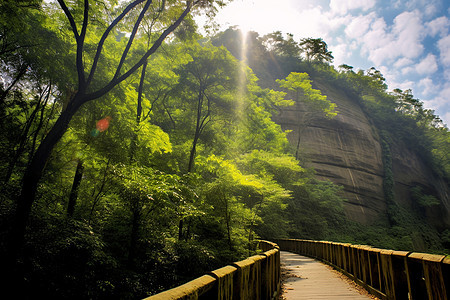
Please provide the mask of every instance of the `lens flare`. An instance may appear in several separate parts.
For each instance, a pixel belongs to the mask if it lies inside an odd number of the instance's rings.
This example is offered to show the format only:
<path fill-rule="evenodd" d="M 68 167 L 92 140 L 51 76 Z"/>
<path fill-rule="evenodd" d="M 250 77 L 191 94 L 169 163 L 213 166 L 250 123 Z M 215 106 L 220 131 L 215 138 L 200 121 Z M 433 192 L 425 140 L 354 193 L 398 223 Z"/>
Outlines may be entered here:
<path fill-rule="evenodd" d="M 96 125 L 96 129 L 100 132 L 107 130 L 110 124 L 111 117 L 109 116 L 106 117 L 98 121 Z"/>
<path fill-rule="evenodd" d="M 96 137 L 102 132 L 106 131 L 109 128 L 110 124 L 111 118 L 112 117 L 108 116 L 104 118 L 99 120 L 96 124 L 96 128 L 91 131 L 91 136 Z"/>
<path fill-rule="evenodd" d="M 95 137 L 99 135 L 100 131 L 96 129 L 93 129 L 90 134 L 91 134 L 91 136 Z"/>

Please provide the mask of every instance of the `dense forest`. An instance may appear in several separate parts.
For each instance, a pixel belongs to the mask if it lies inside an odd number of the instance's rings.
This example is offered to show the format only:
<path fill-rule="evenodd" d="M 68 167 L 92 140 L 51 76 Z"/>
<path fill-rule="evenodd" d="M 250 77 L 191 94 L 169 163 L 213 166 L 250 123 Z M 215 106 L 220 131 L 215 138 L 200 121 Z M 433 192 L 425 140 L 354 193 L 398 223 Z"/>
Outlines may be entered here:
<path fill-rule="evenodd" d="M 366 244 L 382 248 L 450 253 L 450 229 L 428 225 L 421 211 L 427 207 L 440 207 L 442 200 L 417 187 L 413 192 L 417 203 L 416 211 L 405 210 L 394 198 L 390 146 L 393 140 L 402 140 L 431 166 L 434 172 L 448 183 L 450 176 L 450 133 L 441 120 L 408 90 L 388 91 L 383 76 L 377 69 L 355 70 L 349 65 L 332 66 L 333 56 L 321 38 L 303 38 L 297 42 L 292 35 L 276 32 L 263 36 L 253 32 L 245 34 L 234 28 L 208 36 L 201 36 L 192 15 L 201 13 L 211 16 L 225 3 L 211 0 L 181 1 L 75 1 L 5 0 L 0 3 L 0 255 L 2 259 L 2 282 L 16 289 L 17 299 L 43 296 L 47 298 L 130 299 L 141 298 L 190 280 L 206 272 L 253 254 L 257 239 L 295 238 L 320 239 Z M 357 101 L 376 126 L 383 144 L 384 186 L 387 219 L 366 227 L 346 218 L 341 186 L 316 179 L 314 169 L 306 167 L 299 146 L 288 142 L 287 134 L 273 119 L 282 109 L 303 102 L 315 116 L 330 120 L 339 114 L 339 107 L 319 90 L 317 82 L 340 89 Z M 416 250 L 413 240 L 418 233 L 424 240 L 422 248 Z M 299 119 L 299 127 L 308 125 L 309 113 Z"/>

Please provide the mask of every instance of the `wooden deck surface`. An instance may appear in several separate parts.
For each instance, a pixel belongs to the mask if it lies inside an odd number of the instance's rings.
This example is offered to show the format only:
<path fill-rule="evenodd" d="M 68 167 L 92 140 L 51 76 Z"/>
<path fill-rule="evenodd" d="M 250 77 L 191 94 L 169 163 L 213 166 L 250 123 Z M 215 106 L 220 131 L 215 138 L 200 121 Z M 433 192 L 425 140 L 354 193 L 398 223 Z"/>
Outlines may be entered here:
<path fill-rule="evenodd" d="M 281 257 L 283 286 L 282 299 L 307 299 L 311 300 L 318 299 L 378 299 L 369 294 L 355 283 L 330 267 L 314 259 L 292 253 L 285 251 L 281 251 Z"/>

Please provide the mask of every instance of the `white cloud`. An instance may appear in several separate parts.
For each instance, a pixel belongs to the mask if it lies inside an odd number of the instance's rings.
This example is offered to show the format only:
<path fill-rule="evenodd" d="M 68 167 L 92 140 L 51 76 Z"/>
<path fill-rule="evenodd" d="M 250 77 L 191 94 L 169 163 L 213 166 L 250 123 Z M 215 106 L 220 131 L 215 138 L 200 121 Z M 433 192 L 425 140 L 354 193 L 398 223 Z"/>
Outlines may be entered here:
<path fill-rule="evenodd" d="M 446 66 L 450 66 L 450 36 L 446 36 L 438 41 L 438 47 L 440 51 L 440 61 Z"/>
<path fill-rule="evenodd" d="M 334 57 L 334 65 L 339 66 L 337 65 L 345 64 L 347 61 L 347 59 L 349 56 L 350 51 L 348 49 L 348 45 L 344 43 L 342 43 L 336 46 L 330 47 L 330 50 L 332 50 L 332 53 Z"/>
<path fill-rule="evenodd" d="M 423 25 L 420 12 L 416 11 L 404 12 L 398 15 L 391 26 L 388 26 L 383 18 L 377 17 L 375 13 L 371 13 L 366 16 L 359 16 L 352 19 L 345 31 L 347 37 L 357 40 L 361 45 L 363 54 L 366 54 L 370 60 L 379 66 L 385 63 L 392 63 L 393 60 L 405 58 L 410 59 L 415 59 L 423 53 L 424 49 L 422 43 L 426 35 L 425 27 Z M 401 64 L 407 61 L 400 61 Z"/>
<path fill-rule="evenodd" d="M 345 30 L 346 35 L 350 38 L 357 39 L 361 38 L 365 34 L 366 34 L 369 29 L 371 23 L 375 20 L 376 16 L 377 15 L 373 12 L 366 15 L 362 15 L 352 18 L 351 22 L 348 25 Z"/>
<path fill-rule="evenodd" d="M 285 20 L 279 24 L 283 25 L 287 22 L 296 20 L 297 10 L 292 7 L 291 1 L 280 0 L 280 5 L 273 5 L 272 0 L 265 0 L 251 1 L 241 0 L 239 1 L 235 1 L 221 9 L 216 16 L 216 22 L 224 25 L 225 29 L 230 26 L 237 25 L 246 30 L 254 30 L 262 34 L 272 32 L 278 30 L 282 30 L 286 33 L 291 31 L 276 27 L 279 20 Z M 278 22 L 272 22 L 269 20 L 275 20 Z M 297 21 L 292 24 L 298 23 L 298 18 Z"/>
<path fill-rule="evenodd" d="M 420 80 L 418 85 L 423 88 L 422 93 L 425 96 L 432 94 L 436 94 L 437 90 L 438 92 L 439 86 L 435 84 L 431 78 L 427 77 Z"/>
<path fill-rule="evenodd" d="M 397 50 L 399 54 L 409 58 L 415 58 L 423 52 L 424 48 L 421 42 L 425 36 L 425 32 L 420 15 L 418 11 L 412 12 L 405 12 L 397 16 L 394 20 L 394 25 L 392 31 L 394 35 L 393 39 Z"/>
<path fill-rule="evenodd" d="M 438 8 L 440 5 L 441 0 L 409 0 L 407 1 L 398 1 L 400 2 L 404 2 L 404 7 L 409 10 L 418 9 L 424 13 L 427 17 L 431 17 L 436 14 L 439 10 Z"/>
<path fill-rule="evenodd" d="M 400 80 L 399 81 L 397 72 L 393 68 L 385 66 L 380 66 L 379 69 L 382 74 L 386 80 L 386 84 L 388 85 L 389 90 L 394 90 L 392 89 L 399 88 L 403 90 L 410 89 L 414 88 L 414 82 L 410 80 Z"/>
<path fill-rule="evenodd" d="M 428 100 L 424 100 L 425 107 L 435 110 L 436 114 L 440 116 L 440 117 L 444 122 L 445 124 L 450 125 L 450 100 L 449 102 L 450 96 L 450 83 L 447 83 L 440 91 L 440 92 L 437 96 L 433 98 Z"/>
<path fill-rule="evenodd" d="M 426 16 L 430 17 L 436 14 L 438 11 L 437 7 L 433 4 L 429 4 L 425 6 L 425 8 L 424 12 Z"/>
<path fill-rule="evenodd" d="M 361 9 L 364 11 L 366 11 L 374 7 L 376 2 L 375 0 L 361 0 L 357 1 L 341 0 L 331 0 L 330 3 L 330 7 L 333 12 L 344 15 L 347 14 L 348 11 L 357 9 Z"/>
<path fill-rule="evenodd" d="M 444 76 L 445 80 L 450 81 L 450 68 L 446 68 L 448 69 L 444 69 L 443 74 L 443 78 Z"/>
<path fill-rule="evenodd" d="M 225 29 L 230 26 L 237 25 L 242 29 L 256 31 L 261 35 L 277 31 L 281 31 L 284 33 L 292 33 L 297 41 L 301 38 L 306 37 L 322 37 L 328 44 L 334 37 L 333 32 L 338 29 L 343 25 L 349 22 L 349 16 L 335 16 L 330 12 L 325 10 L 319 5 L 312 6 L 307 3 L 309 1 L 301 1 L 305 4 L 301 9 L 297 8 L 299 2 L 284 0 L 280 0 L 275 6 L 272 0 L 260 0 L 256 1 L 242 0 L 236 0 L 219 11 L 216 17 L 216 22 L 222 24 L 222 28 Z"/>
<path fill-rule="evenodd" d="M 390 56 L 389 52 L 393 52 L 389 49 L 392 43 L 392 39 L 387 32 L 387 26 L 383 18 L 376 18 L 370 26 L 370 28 L 368 32 L 364 34 L 361 39 L 363 52 L 368 53 L 369 55 L 369 59 L 379 65 L 381 64 L 385 57 Z"/>
<path fill-rule="evenodd" d="M 441 90 L 440 95 L 441 98 L 443 99 L 442 104 L 442 105 L 446 105 L 450 104 L 450 100 L 449 102 L 450 96 L 450 83 L 447 83 L 445 87 Z"/>
<path fill-rule="evenodd" d="M 437 35 L 438 34 L 443 37 L 444 36 L 448 34 L 450 26 L 450 21 L 446 16 L 442 16 L 442 17 L 437 18 L 425 24 L 428 30 L 428 33 L 433 37 Z"/>
<path fill-rule="evenodd" d="M 398 59 L 397 62 L 394 63 L 394 66 L 397 68 L 402 68 L 408 65 L 412 65 L 414 62 L 414 61 L 408 58 L 403 57 L 403 58 Z"/>
<path fill-rule="evenodd" d="M 436 58 L 433 54 L 428 54 L 426 58 L 425 58 L 419 63 L 415 66 L 415 69 L 417 73 L 422 74 L 430 74 L 435 73 L 438 69 Z"/>
<path fill-rule="evenodd" d="M 443 116 L 440 116 L 444 123 L 445 124 L 446 124 L 448 128 L 450 124 L 450 112 L 446 112 Z"/>
<path fill-rule="evenodd" d="M 401 74 L 403 75 L 407 75 L 412 73 L 415 72 L 415 68 L 414 68 L 410 66 L 408 67 L 402 68 L 401 70 Z"/>

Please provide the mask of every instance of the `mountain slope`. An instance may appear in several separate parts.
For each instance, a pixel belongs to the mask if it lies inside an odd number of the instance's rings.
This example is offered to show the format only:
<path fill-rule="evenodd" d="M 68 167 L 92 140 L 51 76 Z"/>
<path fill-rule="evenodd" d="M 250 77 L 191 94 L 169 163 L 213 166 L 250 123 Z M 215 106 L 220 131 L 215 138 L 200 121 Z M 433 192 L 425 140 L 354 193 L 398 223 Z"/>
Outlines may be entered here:
<path fill-rule="evenodd" d="M 290 130 L 288 137 L 292 146 L 296 147 L 300 135 L 299 149 L 303 162 L 306 166 L 314 168 L 319 179 L 329 180 L 344 187 L 343 195 L 347 200 L 345 207 L 347 217 L 362 224 L 371 224 L 380 218 L 384 220 L 387 216 L 387 205 L 384 194 L 383 185 L 384 171 L 381 142 L 377 128 L 356 101 L 342 91 L 312 77 L 316 89 L 321 90 L 322 94 L 327 95 L 328 99 L 337 104 L 338 115 L 331 120 L 316 115 L 299 133 L 298 114 L 305 114 L 309 109 L 301 103 L 293 107 L 283 108 L 275 120 L 285 130 Z M 449 189 L 445 181 L 437 176 L 423 161 L 420 156 L 410 149 L 403 143 L 397 141 L 391 146 L 395 199 L 400 205 L 409 210 L 416 209 L 411 189 L 420 186 L 427 194 L 432 195 L 441 200 L 442 205 L 425 209 L 424 215 L 433 226 L 442 229 L 450 227 Z"/>
<path fill-rule="evenodd" d="M 346 200 L 345 205 L 345 213 L 348 218 L 358 223 L 380 229 L 379 236 L 394 234 L 395 239 L 410 238 L 416 250 L 420 250 L 430 232 L 448 234 L 450 230 L 450 207 L 448 179 L 439 174 L 435 166 L 430 165 L 430 147 L 422 147 L 431 141 L 422 135 L 424 131 L 415 131 L 416 121 L 406 118 L 398 121 L 392 98 L 384 89 L 382 75 L 373 67 L 370 72 L 358 71 L 345 80 L 337 80 L 337 74 L 346 75 L 324 65 L 304 62 L 295 55 L 277 50 L 277 43 L 282 46 L 283 40 L 266 45 L 265 37 L 260 38 L 256 33 L 247 34 L 245 44 L 239 31 L 230 28 L 213 39 L 215 46 L 223 45 L 237 58 L 245 61 L 260 80 L 259 85 L 265 88 L 279 89 L 275 80 L 284 78 L 292 72 L 305 72 L 309 74 L 314 88 L 319 90 L 337 105 L 338 115 L 331 119 L 323 118 L 300 102 L 294 106 L 281 108 L 279 114 L 274 116 L 274 121 L 281 125 L 283 130 L 289 130 L 288 136 L 292 149 L 292 154 L 298 152 L 298 158 L 303 166 L 314 168 L 318 179 L 329 180 L 343 187 L 343 196 Z M 365 103 L 364 96 L 370 96 L 373 101 L 370 105 Z M 404 229 L 397 232 L 396 227 Z M 246 48 L 246 57 L 242 55 Z"/>

